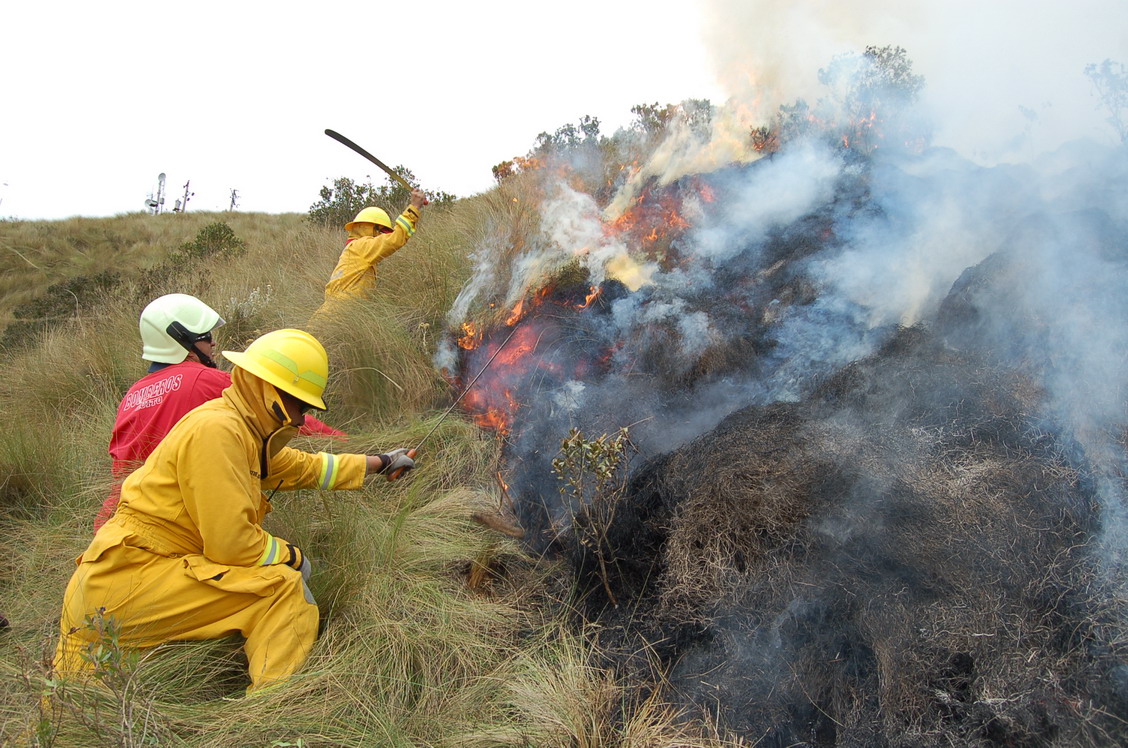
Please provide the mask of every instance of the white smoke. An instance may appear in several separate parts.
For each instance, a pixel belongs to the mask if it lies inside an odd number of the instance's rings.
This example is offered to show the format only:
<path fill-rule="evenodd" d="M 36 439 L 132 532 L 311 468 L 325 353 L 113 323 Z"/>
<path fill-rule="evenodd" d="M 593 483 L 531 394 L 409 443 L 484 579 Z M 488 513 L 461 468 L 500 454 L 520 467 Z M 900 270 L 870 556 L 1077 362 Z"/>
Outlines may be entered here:
<path fill-rule="evenodd" d="M 861 217 L 850 224 L 851 233 L 843 237 L 849 245 L 848 251 L 822 261 L 815 272 L 824 282 L 867 313 L 870 326 L 889 324 L 911 325 L 931 317 L 960 274 L 1001 247 L 1005 233 L 1035 205 L 1032 185 L 1013 170 L 1000 168 L 1000 173 L 989 173 L 942 150 L 920 159 L 896 160 L 894 164 L 873 169 L 874 201 L 881 214 L 871 221 Z"/>
<path fill-rule="evenodd" d="M 585 403 L 584 392 L 587 386 L 582 382 L 575 380 L 568 380 L 559 389 L 552 393 L 551 398 L 553 405 L 558 409 L 570 414 L 584 407 Z"/>
<path fill-rule="evenodd" d="M 658 186 L 665 186 L 687 175 L 711 172 L 734 163 L 746 163 L 760 159 L 760 154 L 748 147 L 748 132 L 757 122 L 753 111 L 733 101 L 733 105 L 716 110 L 707 133 L 699 133 L 681 119 L 673 119 L 664 139 L 643 165 L 634 172 L 602 214 L 606 220 L 614 220 L 624 213 L 645 184 L 653 180 Z"/>
<path fill-rule="evenodd" d="M 584 253 L 598 246 L 604 241 L 602 228 L 599 219 L 600 211 L 593 197 L 561 185 L 554 198 L 544 202 L 541 213 L 546 232 L 554 243 L 565 250 L 569 250 L 576 254 Z"/>
<path fill-rule="evenodd" d="M 669 345 L 678 349 L 680 359 L 688 367 L 713 344 L 720 340 L 720 336 L 713 327 L 708 314 L 701 310 L 694 310 L 684 299 L 674 296 L 666 300 L 651 299 L 645 304 L 636 295 L 616 301 L 611 308 L 616 330 L 622 331 L 617 336 L 628 338 L 638 334 L 632 331 L 652 329 L 656 326 L 667 327 L 676 331 L 678 335 L 669 337 Z"/>
<path fill-rule="evenodd" d="M 687 251 L 713 262 L 725 262 L 737 253 L 746 250 L 749 244 L 762 241 L 770 230 L 798 219 L 832 197 L 842 164 L 826 147 L 813 143 L 807 143 L 781 154 L 754 170 L 736 186 L 732 200 L 726 201 L 712 220 L 699 226 L 685 244 Z"/>
<path fill-rule="evenodd" d="M 448 323 L 455 328 L 461 323 L 468 318 L 471 306 L 477 301 L 481 294 L 493 284 L 496 276 L 496 265 L 499 254 L 494 247 L 485 246 L 472 253 L 470 257 L 473 269 L 471 277 L 467 283 L 461 290 L 447 315 Z"/>
<path fill-rule="evenodd" d="M 655 270 L 653 263 L 631 258 L 629 248 L 612 233 L 608 233 L 600 211 L 594 197 L 560 184 L 552 197 L 544 202 L 542 208 L 542 229 L 546 238 L 542 252 L 543 262 L 538 263 L 535 270 L 547 276 L 546 271 L 555 269 L 572 260 L 578 261 L 589 273 L 590 282 L 594 285 L 601 284 L 610 277 L 621 281 L 633 290 L 649 282 Z M 536 274 L 523 269 L 517 282 L 526 284 L 525 288 L 535 287 Z"/>
<path fill-rule="evenodd" d="M 1085 64 L 1127 56 L 1128 4 L 1084 0 L 1059 9 L 1056 4 L 944 2 L 711 2 L 711 47 L 732 98 L 721 106 L 707 135 L 680 124 L 601 212 L 595 198 L 562 185 L 542 206 L 542 235 L 511 265 L 506 296 L 511 304 L 569 262 L 581 263 L 593 284 L 621 277 L 625 266 L 637 280 L 584 333 L 614 349 L 610 373 L 601 381 L 568 378 L 535 393 L 553 413 L 592 413 L 642 424 L 631 436 L 646 454 L 669 449 L 715 426 L 722 417 L 745 405 L 803 398 L 821 376 L 872 353 L 897 325 L 933 324 L 941 304 L 964 273 L 998 252 L 1018 256 L 1026 267 L 1025 285 L 985 315 L 1031 323 L 1013 334 L 1030 337 L 1042 357 L 1049 420 L 1098 464 L 1109 539 L 1127 536 L 1123 456 L 1115 443 L 1128 421 L 1128 280 L 1125 241 L 1109 239 L 1128 228 L 1128 156 L 1102 118 L 1083 71 Z M 803 97 L 812 104 L 825 94 L 817 73 L 838 55 L 859 53 L 868 45 L 902 45 L 925 81 L 920 109 L 932 115 L 935 146 L 918 155 L 880 149 L 870 154 L 863 173 L 825 144 L 791 142 L 767 159 L 750 149 L 749 124 L 766 123 L 782 105 Z M 667 185 L 688 174 L 703 174 L 717 193 L 715 203 L 692 199 L 681 206 L 692 226 L 672 248 L 680 262 L 661 267 L 637 257 L 607 225 L 635 201 L 644 186 Z M 803 273 L 818 287 L 807 301 L 766 296 L 777 268 L 760 262 L 788 230 L 816 213 L 826 225 L 826 234 L 800 236 L 814 246 L 804 261 L 781 272 Z M 750 327 L 773 325 L 773 344 L 749 354 L 748 371 L 687 386 L 673 396 L 655 391 L 653 380 L 680 381 L 712 350 L 739 343 Z M 484 255 L 451 315 L 462 320 L 483 287 L 498 280 Z M 648 357 L 653 369 L 638 373 L 639 359 Z M 848 181 L 862 194 L 842 195 Z"/>
<path fill-rule="evenodd" d="M 705 47 L 711 51 L 717 74 L 733 101 L 755 106 L 763 118 L 799 97 L 813 103 L 822 93 L 816 72 L 838 54 L 860 53 L 868 45 L 905 47 L 917 73 L 926 76 L 924 102 L 936 127 L 934 144 L 952 147 L 981 163 L 1021 160 L 1079 137 L 1112 138 L 1082 73 L 1087 64 L 1128 57 L 1128 4 L 1118 0 L 1082 0 L 1065 4 L 1054 0 L 851 0 L 706 0 Z"/>

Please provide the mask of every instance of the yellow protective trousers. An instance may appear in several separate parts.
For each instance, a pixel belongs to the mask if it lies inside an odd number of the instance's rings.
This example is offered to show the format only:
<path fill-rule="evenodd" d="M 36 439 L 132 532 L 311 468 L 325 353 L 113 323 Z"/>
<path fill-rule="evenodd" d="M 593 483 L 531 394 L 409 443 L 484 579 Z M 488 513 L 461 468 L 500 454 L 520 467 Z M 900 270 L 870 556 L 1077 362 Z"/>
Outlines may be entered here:
<path fill-rule="evenodd" d="M 167 557 L 122 542 L 103 549 L 93 558 L 88 550 L 67 585 L 60 624 L 61 634 L 53 664 L 60 675 L 88 673 L 94 666 L 81 655 L 87 646 L 97 640 L 98 634 L 83 621 L 104 607 L 103 618 L 118 623 L 122 647 L 143 648 L 174 640 L 205 640 L 240 634 L 245 637 L 244 650 L 249 661 L 250 692 L 287 678 L 303 664 L 317 636 L 318 608 L 306 600 L 301 573 L 283 565 L 253 567 L 217 565 L 201 555 Z"/>

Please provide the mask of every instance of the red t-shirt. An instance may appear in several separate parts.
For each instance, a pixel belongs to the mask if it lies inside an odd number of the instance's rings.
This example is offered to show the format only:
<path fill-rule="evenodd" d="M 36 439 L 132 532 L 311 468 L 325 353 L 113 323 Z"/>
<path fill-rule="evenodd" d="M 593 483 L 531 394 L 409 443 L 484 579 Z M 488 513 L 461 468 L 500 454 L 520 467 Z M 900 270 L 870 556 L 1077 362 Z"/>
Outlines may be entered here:
<path fill-rule="evenodd" d="M 95 532 L 113 515 L 119 500 L 121 484 L 132 471 L 141 466 L 159 442 L 186 413 L 205 402 L 219 397 L 224 389 L 231 385 L 231 374 L 187 360 L 151 373 L 137 381 L 127 392 L 119 405 L 109 447 L 112 464 L 113 486 L 94 522 Z M 299 433 L 305 435 L 320 434 L 339 437 L 345 434 L 308 415 Z"/>

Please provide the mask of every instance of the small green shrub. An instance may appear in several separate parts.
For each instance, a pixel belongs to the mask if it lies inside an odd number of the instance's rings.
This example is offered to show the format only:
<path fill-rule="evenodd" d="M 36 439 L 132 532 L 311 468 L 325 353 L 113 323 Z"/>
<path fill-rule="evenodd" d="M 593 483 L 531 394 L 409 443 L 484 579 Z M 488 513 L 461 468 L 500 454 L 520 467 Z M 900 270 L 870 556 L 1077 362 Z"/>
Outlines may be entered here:
<path fill-rule="evenodd" d="M 183 243 L 169 260 L 197 260 L 207 258 L 231 258 L 240 256 L 246 252 L 246 243 L 235 235 L 234 231 L 225 222 L 215 222 L 200 229 L 193 241 Z"/>
<path fill-rule="evenodd" d="M 23 682 L 37 702 L 37 718 L 32 728 L 34 735 L 32 745 L 51 746 L 64 739 L 67 744 L 92 744 L 128 747 L 166 744 L 169 736 L 167 720 L 156 709 L 150 687 L 138 677 L 142 660 L 140 651 L 121 645 L 121 625 L 101 607 L 84 618 L 82 628 L 94 635 L 80 655 L 92 668 L 89 677 L 65 678 L 52 672 L 49 663 L 44 662 L 40 673 L 24 672 Z M 70 743 L 75 727 L 85 733 L 80 743 Z"/>
<path fill-rule="evenodd" d="M 215 222 L 200 229 L 192 241 L 183 243 L 162 262 L 156 266 L 141 272 L 137 287 L 140 298 L 147 300 L 167 293 L 184 292 L 183 280 L 186 275 L 199 269 L 202 263 L 213 259 L 228 260 L 244 255 L 247 250 L 246 242 L 238 237 L 225 222 Z"/>
<path fill-rule="evenodd" d="M 568 437 L 562 440 L 560 455 L 552 460 L 552 469 L 561 485 L 559 490 L 565 503 L 572 511 L 572 521 L 570 530 L 581 550 L 593 553 L 598 561 L 600 577 L 609 600 L 617 606 L 617 601 L 610 588 L 607 565 L 615 559 L 608 559 L 607 533 L 613 523 L 616 510 L 625 491 L 631 446 L 628 429 L 623 427 L 613 436 L 606 434 L 590 440 L 578 429 L 572 427 Z"/>
<path fill-rule="evenodd" d="M 268 330 L 270 322 L 265 313 L 275 300 L 272 285 L 268 284 L 263 287 L 256 286 L 243 298 L 231 297 L 227 306 L 221 309 L 225 322 L 222 332 L 226 344 L 240 349 Z"/>

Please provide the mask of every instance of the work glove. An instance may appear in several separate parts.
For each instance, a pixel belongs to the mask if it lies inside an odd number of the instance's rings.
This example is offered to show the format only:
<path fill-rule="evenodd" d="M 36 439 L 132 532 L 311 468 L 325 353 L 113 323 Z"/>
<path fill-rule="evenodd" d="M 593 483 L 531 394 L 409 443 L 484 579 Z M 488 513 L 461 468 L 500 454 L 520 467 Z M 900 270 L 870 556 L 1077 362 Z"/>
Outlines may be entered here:
<path fill-rule="evenodd" d="M 404 472 L 413 469 L 415 465 L 411 455 L 414 451 L 407 448 L 399 448 L 388 453 L 384 453 L 379 455 L 382 461 L 383 465 L 379 473 L 397 477 Z"/>
<path fill-rule="evenodd" d="M 310 560 L 298 547 L 292 544 L 287 544 L 287 549 L 289 553 L 289 558 L 282 563 L 300 572 L 304 581 L 308 581 L 312 571 Z"/>
<path fill-rule="evenodd" d="M 302 579 L 303 595 L 306 602 L 312 605 L 317 605 L 308 583 L 312 572 L 312 567 L 309 558 L 296 546 L 292 544 L 287 544 L 287 549 L 289 553 L 289 557 L 284 564 L 300 572 Z"/>

